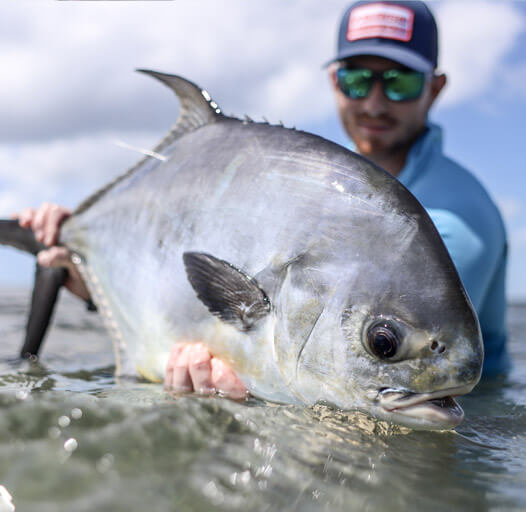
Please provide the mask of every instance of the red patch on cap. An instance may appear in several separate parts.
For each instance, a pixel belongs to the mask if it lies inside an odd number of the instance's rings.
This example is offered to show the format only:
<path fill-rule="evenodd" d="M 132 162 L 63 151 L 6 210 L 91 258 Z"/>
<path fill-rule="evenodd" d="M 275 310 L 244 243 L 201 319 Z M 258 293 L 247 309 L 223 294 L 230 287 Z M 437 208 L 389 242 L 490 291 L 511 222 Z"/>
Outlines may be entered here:
<path fill-rule="evenodd" d="M 383 3 L 375 3 L 359 6 L 352 10 L 349 19 L 347 34 L 347 39 L 350 41 L 369 38 L 381 38 L 397 40 L 406 42 L 411 39 L 413 31 L 414 13 L 411 9 L 397 5 L 391 5 Z"/>

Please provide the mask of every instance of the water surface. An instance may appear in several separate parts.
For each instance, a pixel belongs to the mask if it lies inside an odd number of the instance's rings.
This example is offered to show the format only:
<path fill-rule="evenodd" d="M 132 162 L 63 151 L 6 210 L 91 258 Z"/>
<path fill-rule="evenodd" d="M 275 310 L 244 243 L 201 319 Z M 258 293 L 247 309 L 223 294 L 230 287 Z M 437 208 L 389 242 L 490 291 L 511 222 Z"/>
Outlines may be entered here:
<path fill-rule="evenodd" d="M 275 406 L 255 399 L 242 403 L 219 398 L 175 397 L 163 392 L 162 386 L 134 380 L 115 380 L 111 345 L 98 315 L 86 312 L 82 304 L 63 293 L 52 330 L 37 364 L 15 359 L 22 342 L 28 303 L 28 291 L 2 291 L 0 298 L 0 481 L 11 493 L 17 511 L 199 511 L 218 510 L 297 511 L 391 510 L 395 511 L 526 510 L 526 306 L 514 305 L 508 311 L 514 367 L 508 378 L 481 383 L 470 395 L 460 400 L 467 417 L 456 432 L 415 432 L 376 421 L 361 413 L 342 413 L 322 407 Z"/>

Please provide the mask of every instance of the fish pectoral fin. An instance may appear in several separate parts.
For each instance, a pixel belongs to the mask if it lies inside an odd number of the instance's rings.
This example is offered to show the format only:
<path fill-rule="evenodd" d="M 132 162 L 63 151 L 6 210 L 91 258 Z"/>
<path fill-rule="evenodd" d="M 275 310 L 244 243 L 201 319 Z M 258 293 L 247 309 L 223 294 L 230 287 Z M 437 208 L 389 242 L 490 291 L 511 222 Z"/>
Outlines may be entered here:
<path fill-rule="evenodd" d="M 233 325 L 245 332 L 251 330 L 259 320 L 266 316 L 271 310 L 270 302 L 266 294 L 257 281 L 229 263 L 208 254 L 195 252 L 185 252 L 183 258 L 188 278 L 199 299 L 206 305 L 210 312 L 225 322 Z"/>

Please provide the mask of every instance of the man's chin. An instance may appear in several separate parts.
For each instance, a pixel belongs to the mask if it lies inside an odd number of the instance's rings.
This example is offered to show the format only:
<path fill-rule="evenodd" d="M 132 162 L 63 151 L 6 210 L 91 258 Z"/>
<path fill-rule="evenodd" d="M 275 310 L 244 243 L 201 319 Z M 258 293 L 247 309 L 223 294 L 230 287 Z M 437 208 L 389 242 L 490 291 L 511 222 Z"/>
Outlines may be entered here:
<path fill-rule="evenodd" d="M 372 142 L 372 141 L 365 144 L 357 145 L 357 149 L 360 154 L 361 155 L 375 162 L 380 162 L 384 160 L 388 159 L 395 153 L 393 146 L 378 141 Z"/>
<path fill-rule="evenodd" d="M 367 155 L 383 155 L 387 154 L 392 150 L 394 145 L 393 140 L 393 135 L 391 130 L 384 130 L 376 132 L 366 130 L 360 127 L 356 131 L 356 132 L 352 138 L 356 145 L 357 149 L 359 149 L 360 154 Z"/>

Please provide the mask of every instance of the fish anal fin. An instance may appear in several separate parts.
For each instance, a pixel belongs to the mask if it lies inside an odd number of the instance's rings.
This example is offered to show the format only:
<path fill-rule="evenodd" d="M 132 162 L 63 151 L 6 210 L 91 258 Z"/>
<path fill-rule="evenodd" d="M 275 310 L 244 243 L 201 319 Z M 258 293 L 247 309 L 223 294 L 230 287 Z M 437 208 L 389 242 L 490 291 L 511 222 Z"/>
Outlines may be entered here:
<path fill-rule="evenodd" d="M 233 325 L 242 331 L 246 332 L 254 328 L 257 322 L 266 316 L 271 310 L 270 302 L 265 292 L 254 279 L 232 265 L 209 254 L 194 252 L 185 252 L 183 258 L 188 278 L 199 299 L 206 305 L 210 312 L 225 322 Z"/>

